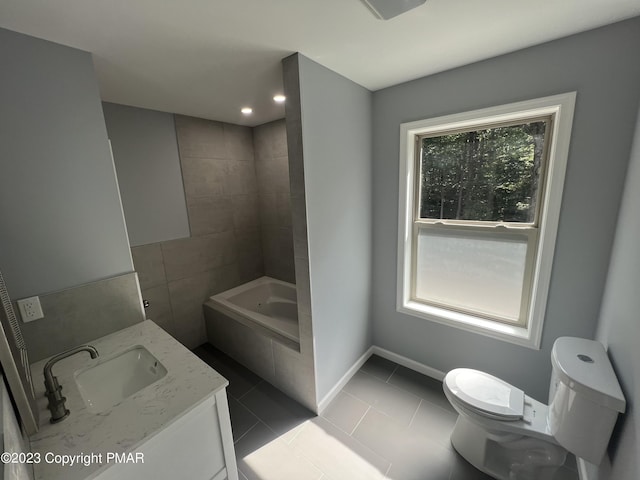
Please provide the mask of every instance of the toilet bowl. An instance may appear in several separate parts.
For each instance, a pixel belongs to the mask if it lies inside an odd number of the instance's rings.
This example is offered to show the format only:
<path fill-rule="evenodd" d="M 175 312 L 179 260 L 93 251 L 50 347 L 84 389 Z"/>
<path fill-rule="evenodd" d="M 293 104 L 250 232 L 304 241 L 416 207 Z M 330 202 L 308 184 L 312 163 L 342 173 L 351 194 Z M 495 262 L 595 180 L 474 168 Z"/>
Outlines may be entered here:
<path fill-rule="evenodd" d="M 525 394 L 522 390 L 485 372 L 464 368 L 453 369 L 444 377 L 443 386 L 445 395 L 459 415 L 451 437 L 452 444 L 456 451 L 478 469 L 499 480 L 551 480 L 557 468 L 564 463 L 568 450 L 593 464 L 599 464 L 605 452 L 617 415 L 625 410 L 625 400 L 604 348 L 599 342 L 562 336 L 554 344 L 552 351 L 552 378 L 548 406 Z"/>
<path fill-rule="evenodd" d="M 451 439 L 452 445 L 466 460 L 480 470 L 497 479 L 514 480 L 528 479 L 542 480 L 551 479 L 557 468 L 565 462 L 567 450 L 559 445 L 551 434 L 546 421 L 548 410 L 547 406 L 526 395 L 523 391 L 497 378 L 483 372 L 469 369 L 457 369 L 450 372 L 445 378 L 443 385 L 445 394 L 459 415 Z"/>

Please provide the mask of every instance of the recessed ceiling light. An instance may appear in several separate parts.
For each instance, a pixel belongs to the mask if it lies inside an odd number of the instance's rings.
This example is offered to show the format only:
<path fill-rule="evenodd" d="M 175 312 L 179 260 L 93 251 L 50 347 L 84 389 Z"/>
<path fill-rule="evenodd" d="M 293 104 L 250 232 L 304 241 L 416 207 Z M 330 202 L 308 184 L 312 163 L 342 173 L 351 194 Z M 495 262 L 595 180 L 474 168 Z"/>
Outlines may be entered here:
<path fill-rule="evenodd" d="M 245 107 L 241 109 L 241 113 L 245 114 L 243 115 L 248 115 L 252 113 L 253 109 L 249 107 Z"/>
<path fill-rule="evenodd" d="M 274 101 L 278 103 L 283 103 L 286 99 L 287 98 L 283 95 L 282 95 L 278 94 L 280 95 L 275 95 L 273 98 Z"/>

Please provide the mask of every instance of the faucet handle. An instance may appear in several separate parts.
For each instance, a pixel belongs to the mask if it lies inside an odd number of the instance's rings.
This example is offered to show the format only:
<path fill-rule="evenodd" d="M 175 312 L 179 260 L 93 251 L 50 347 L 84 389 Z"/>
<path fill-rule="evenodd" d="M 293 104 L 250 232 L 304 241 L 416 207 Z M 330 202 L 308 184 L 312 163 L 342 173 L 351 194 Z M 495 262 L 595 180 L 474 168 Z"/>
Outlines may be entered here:
<path fill-rule="evenodd" d="M 52 383 L 50 386 L 46 380 L 44 381 L 45 389 L 45 396 L 47 396 L 51 393 L 55 392 L 61 389 L 62 388 L 59 384 L 57 377 L 58 376 L 52 376 Z"/>
<path fill-rule="evenodd" d="M 67 399 L 61 394 L 62 387 L 58 385 L 57 389 L 55 391 L 47 393 L 47 397 L 49 401 L 47 408 L 51 411 L 52 415 L 49 423 L 57 423 L 65 419 L 70 413 L 70 411 L 66 409 L 65 403 Z"/>

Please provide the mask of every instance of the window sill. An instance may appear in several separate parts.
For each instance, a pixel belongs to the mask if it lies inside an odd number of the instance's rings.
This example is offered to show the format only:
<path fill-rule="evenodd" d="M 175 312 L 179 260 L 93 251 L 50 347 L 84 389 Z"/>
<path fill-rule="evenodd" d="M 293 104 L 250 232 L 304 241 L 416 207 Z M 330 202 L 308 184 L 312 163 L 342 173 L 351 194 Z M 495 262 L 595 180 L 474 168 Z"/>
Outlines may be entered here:
<path fill-rule="evenodd" d="M 534 332 L 533 328 L 506 324 L 463 313 L 448 310 L 411 301 L 407 301 L 397 306 L 398 312 L 456 328 L 490 337 L 536 350 L 540 349 L 540 332 Z"/>

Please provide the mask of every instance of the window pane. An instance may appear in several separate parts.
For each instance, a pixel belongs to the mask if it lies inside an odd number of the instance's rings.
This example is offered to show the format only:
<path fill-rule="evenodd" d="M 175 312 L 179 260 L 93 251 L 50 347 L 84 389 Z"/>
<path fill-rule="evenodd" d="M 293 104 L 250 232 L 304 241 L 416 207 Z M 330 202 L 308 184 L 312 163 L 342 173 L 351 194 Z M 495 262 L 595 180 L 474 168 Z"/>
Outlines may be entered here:
<path fill-rule="evenodd" d="M 549 120 L 543 120 L 517 125 L 503 126 L 422 138 L 421 178 L 420 183 L 420 218 L 534 223 L 535 219 L 540 170 L 543 162 L 545 132 Z"/>
<path fill-rule="evenodd" d="M 460 230 L 435 231 L 424 227 L 418 233 L 416 268 L 416 299 L 462 310 L 482 313 L 488 316 L 518 322 L 522 297 L 527 247 L 527 236 L 512 234 L 507 238 L 473 232 L 460 232 Z"/>

